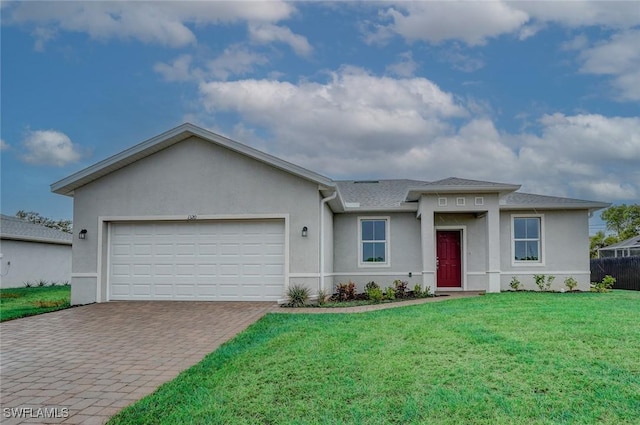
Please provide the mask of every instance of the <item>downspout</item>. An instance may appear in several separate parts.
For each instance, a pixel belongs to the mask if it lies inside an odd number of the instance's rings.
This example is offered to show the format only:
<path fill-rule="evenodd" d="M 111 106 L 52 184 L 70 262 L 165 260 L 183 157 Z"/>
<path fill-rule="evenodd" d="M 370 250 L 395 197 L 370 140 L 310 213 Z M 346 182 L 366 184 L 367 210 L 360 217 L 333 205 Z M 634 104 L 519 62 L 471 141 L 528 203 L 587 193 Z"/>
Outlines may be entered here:
<path fill-rule="evenodd" d="M 324 249 L 325 245 L 324 230 L 324 207 L 326 203 L 336 198 L 338 193 L 336 188 L 336 191 L 329 196 L 324 198 L 321 201 L 319 218 L 320 216 L 320 223 L 319 227 L 320 237 L 320 290 L 323 291 L 325 290 L 325 254 Z"/>

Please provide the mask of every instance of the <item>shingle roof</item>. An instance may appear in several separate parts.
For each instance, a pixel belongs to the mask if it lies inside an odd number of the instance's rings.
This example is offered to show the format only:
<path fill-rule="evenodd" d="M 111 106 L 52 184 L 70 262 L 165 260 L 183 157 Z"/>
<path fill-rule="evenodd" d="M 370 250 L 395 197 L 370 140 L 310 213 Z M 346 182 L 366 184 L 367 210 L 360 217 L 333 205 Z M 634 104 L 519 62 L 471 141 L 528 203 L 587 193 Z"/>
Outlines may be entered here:
<path fill-rule="evenodd" d="M 336 181 L 339 193 L 348 208 L 350 206 L 356 207 L 355 203 L 362 208 L 372 208 L 399 207 L 404 200 L 408 189 L 410 187 L 426 184 L 427 182 L 415 180 L 402 179 L 400 180 L 360 180 Z"/>
<path fill-rule="evenodd" d="M 605 208 L 610 205 L 606 203 L 592 201 L 550 196 L 533 194 L 518 192 L 512 192 L 502 197 L 500 201 L 500 206 L 523 207 L 533 208 L 550 207 L 577 208 Z"/>
<path fill-rule="evenodd" d="M 611 250 L 619 248 L 640 248 L 640 235 L 633 237 L 605 247 L 598 249 L 601 250 Z"/>
<path fill-rule="evenodd" d="M 475 180 L 465 179 L 454 177 L 451 177 L 444 179 L 427 183 L 427 186 L 470 186 L 493 187 L 499 188 L 504 187 L 512 187 L 513 185 L 501 183 Z"/>
<path fill-rule="evenodd" d="M 73 235 L 69 233 L 64 232 L 41 225 L 32 223 L 15 217 L 2 214 L 0 217 L 0 236 L 4 239 L 9 239 L 44 242 L 66 244 L 71 244 L 73 239 Z"/>

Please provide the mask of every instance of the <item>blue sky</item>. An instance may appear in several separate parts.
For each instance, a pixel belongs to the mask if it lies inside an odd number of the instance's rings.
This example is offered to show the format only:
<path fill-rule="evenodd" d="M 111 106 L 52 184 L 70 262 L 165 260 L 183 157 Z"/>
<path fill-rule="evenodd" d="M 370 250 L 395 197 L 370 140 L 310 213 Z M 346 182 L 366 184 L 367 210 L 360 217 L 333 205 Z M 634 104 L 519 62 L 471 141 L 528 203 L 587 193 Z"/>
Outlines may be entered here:
<path fill-rule="evenodd" d="M 640 3 L 636 2 L 324 2 L 260 2 L 2 2 L 1 55 L 2 213 L 13 214 L 20 209 L 37 211 L 52 218 L 72 218 L 72 199 L 50 193 L 49 184 L 186 121 L 199 125 L 333 178 L 408 178 L 434 180 L 451 176 L 523 184 L 522 191 L 619 203 L 637 203 L 640 196 Z M 601 223 L 593 219 L 591 231 L 600 230 Z"/>

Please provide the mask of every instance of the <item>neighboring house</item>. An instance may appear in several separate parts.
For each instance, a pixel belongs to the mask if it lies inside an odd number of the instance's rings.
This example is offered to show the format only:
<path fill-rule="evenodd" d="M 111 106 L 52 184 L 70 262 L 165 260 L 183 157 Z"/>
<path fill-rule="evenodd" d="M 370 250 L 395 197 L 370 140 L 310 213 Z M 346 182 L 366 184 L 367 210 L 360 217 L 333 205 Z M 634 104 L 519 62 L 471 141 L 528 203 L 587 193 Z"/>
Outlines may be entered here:
<path fill-rule="evenodd" d="M 598 249 L 598 258 L 621 257 L 640 256 L 640 235 L 638 235 L 633 237 L 617 243 L 613 244 L 609 246 Z"/>
<path fill-rule="evenodd" d="M 398 278 L 436 290 L 482 290 L 493 293 L 508 288 L 513 275 L 518 277 L 526 287 L 533 288 L 533 274 L 555 274 L 557 289 L 569 275 L 578 280 L 580 289 L 588 290 L 590 281 L 588 219 L 594 211 L 609 206 L 605 203 L 520 193 L 518 185 L 451 178 L 434 182 L 407 180 L 336 181 L 195 126 L 186 123 L 52 184 L 52 192 L 74 197 L 74 236 L 72 286 L 72 304 L 119 300 L 284 300 L 288 285 L 304 284 L 315 293 L 321 288 L 331 293 L 335 283 L 353 280 L 361 291 L 366 283 L 373 280 L 386 287 Z M 86 231 L 86 240 L 77 240 L 80 231 Z"/>
<path fill-rule="evenodd" d="M 23 287 L 26 282 L 36 282 L 43 281 L 60 283 L 67 283 L 71 281 L 72 244 L 72 234 L 29 222 L 12 216 L 0 215 L 0 250 L 1 254 L 0 263 L 0 288 Z"/>

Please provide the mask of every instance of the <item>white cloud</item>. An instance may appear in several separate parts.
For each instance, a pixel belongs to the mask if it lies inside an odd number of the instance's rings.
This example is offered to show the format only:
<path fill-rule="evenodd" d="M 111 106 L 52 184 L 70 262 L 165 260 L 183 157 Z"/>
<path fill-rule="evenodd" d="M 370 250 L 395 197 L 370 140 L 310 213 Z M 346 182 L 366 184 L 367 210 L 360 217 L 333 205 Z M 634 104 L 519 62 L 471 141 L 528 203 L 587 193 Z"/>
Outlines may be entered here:
<path fill-rule="evenodd" d="M 237 44 L 227 47 L 222 54 L 216 58 L 208 62 L 207 67 L 213 76 L 220 79 L 226 79 L 231 75 L 244 75 L 253 72 L 255 65 L 265 65 L 268 61 L 264 55 L 252 51 L 241 45 Z"/>
<path fill-rule="evenodd" d="M 274 42 L 281 42 L 287 44 L 300 56 L 306 56 L 310 55 L 313 49 L 305 37 L 294 33 L 287 27 L 270 24 L 249 24 L 249 33 L 252 40 L 257 43 L 266 44 Z"/>
<path fill-rule="evenodd" d="M 386 9 L 381 6 L 379 14 L 380 23 L 365 22 L 365 41 L 369 43 L 384 43 L 395 33 L 409 41 L 424 41 L 436 44 L 448 40 L 457 40 L 472 46 L 485 44 L 487 40 L 505 34 L 517 34 L 520 40 L 531 37 L 546 27 L 548 23 L 555 23 L 568 28 L 577 28 L 591 26 L 597 26 L 620 30 L 628 29 L 640 24 L 640 14 L 637 3 L 632 1 L 558 1 L 554 2 L 528 1 L 517 2 L 497 1 L 476 2 L 456 1 L 397 2 Z"/>
<path fill-rule="evenodd" d="M 582 63 L 580 71 L 587 74 L 610 75 L 614 78 L 611 83 L 614 89 L 614 96 L 622 100 L 633 101 L 640 100 L 640 48 L 640 30 L 631 30 L 615 34 L 608 40 L 582 50 L 579 57 Z"/>
<path fill-rule="evenodd" d="M 156 63 L 153 69 L 158 73 L 167 81 L 190 81 L 193 77 L 191 69 L 192 56 L 187 54 L 178 57 L 169 64 L 161 62 Z"/>
<path fill-rule="evenodd" d="M 402 77 L 412 77 L 419 66 L 418 63 L 413 60 L 413 56 L 411 51 L 407 51 L 399 55 L 399 61 L 386 67 L 387 71 L 397 76 Z"/>
<path fill-rule="evenodd" d="M 54 130 L 38 130 L 36 131 L 29 131 L 22 143 L 26 151 L 22 157 L 25 162 L 36 165 L 52 165 L 61 167 L 71 163 L 77 162 L 82 156 L 76 145 L 74 145 L 68 136 L 61 132 Z"/>
<path fill-rule="evenodd" d="M 3 139 L 0 139 L 0 151 L 2 151 L 6 150 L 10 148 L 10 145 L 6 143 Z"/>
<path fill-rule="evenodd" d="M 243 21 L 252 22 L 277 22 L 287 18 L 295 11 L 294 6 L 283 1 L 253 1 L 249 8 L 245 2 L 202 2 L 198 1 L 186 2 L 169 1 L 159 2 L 14 2 L 3 8 L 3 24 L 8 23 L 35 25 L 36 48 L 42 48 L 57 30 L 86 33 L 93 39 L 107 40 L 115 38 L 120 39 L 135 39 L 143 42 L 178 47 L 196 43 L 196 37 L 187 25 L 205 25 Z"/>
<path fill-rule="evenodd" d="M 399 3 L 389 8 L 380 15 L 385 20 L 392 20 L 388 25 L 378 26 L 376 33 L 381 33 L 377 37 L 373 35 L 373 40 L 388 37 L 389 32 L 397 33 L 409 41 L 427 41 L 433 43 L 438 43 L 448 40 L 460 40 L 470 45 L 484 45 L 489 38 L 516 31 L 528 21 L 528 15 L 514 7 L 512 3 L 496 2 L 454 2 L 415 2 Z"/>

